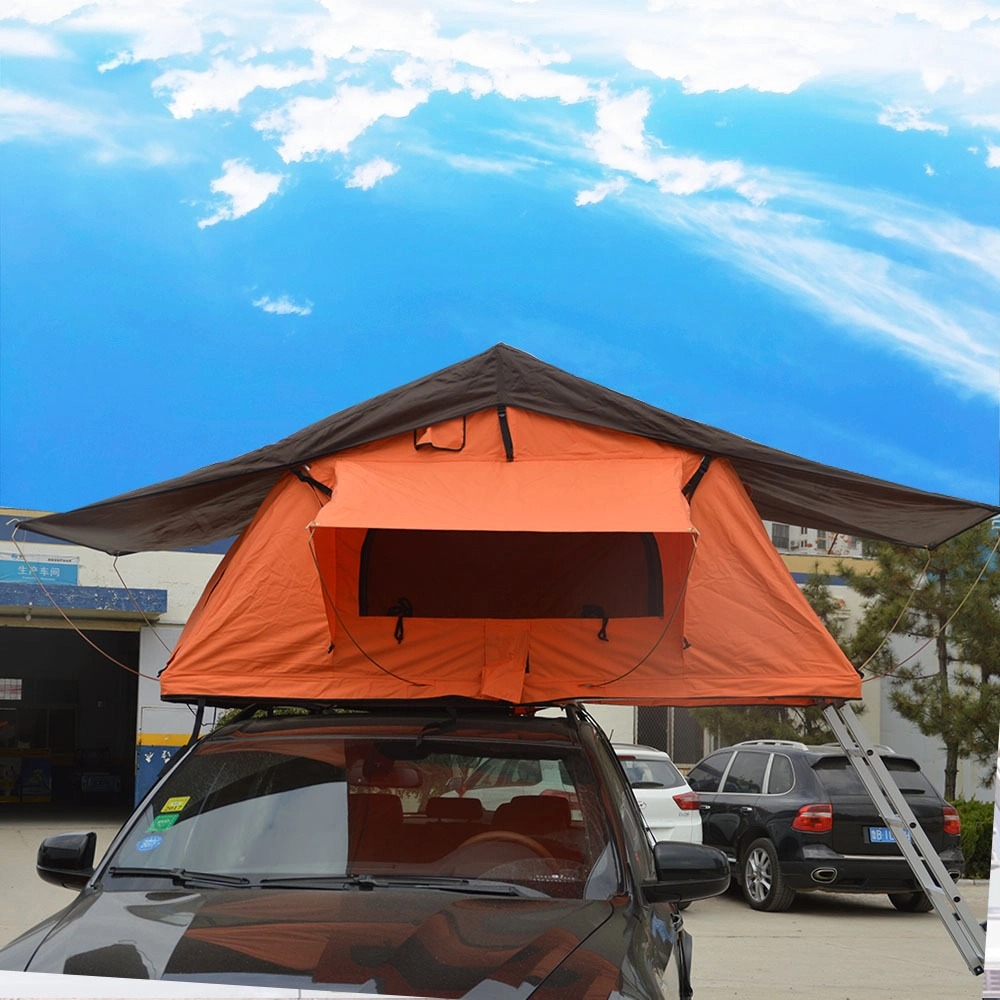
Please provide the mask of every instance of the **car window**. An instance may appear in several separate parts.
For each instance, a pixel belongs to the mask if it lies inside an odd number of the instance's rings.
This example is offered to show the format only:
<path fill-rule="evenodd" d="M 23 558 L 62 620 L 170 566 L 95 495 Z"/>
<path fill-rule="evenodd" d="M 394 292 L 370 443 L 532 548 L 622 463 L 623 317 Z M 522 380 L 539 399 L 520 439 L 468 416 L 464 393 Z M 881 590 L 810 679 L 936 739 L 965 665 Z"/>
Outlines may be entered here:
<path fill-rule="evenodd" d="M 467 784 L 468 788 L 478 787 L 529 786 L 542 782 L 542 769 L 538 760 L 512 760 L 494 759 L 486 761 L 477 768 Z"/>
<path fill-rule="evenodd" d="M 632 788 L 641 789 L 674 788 L 685 784 L 684 780 L 677 768 L 668 760 L 661 759 L 649 760 L 621 758 L 621 762 Z"/>
<path fill-rule="evenodd" d="M 718 790 L 722 775 L 731 756 L 731 751 L 725 751 L 708 756 L 691 770 L 688 776 L 688 783 L 694 791 L 713 792 Z"/>
<path fill-rule="evenodd" d="M 813 768 L 830 796 L 868 796 L 868 792 L 847 757 L 829 756 L 822 758 L 814 764 Z M 899 788 L 907 795 L 918 795 L 937 799 L 938 795 L 928 779 L 920 770 L 916 762 L 907 758 L 882 758 L 888 771 Z"/>
<path fill-rule="evenodd" d="M 722 791 L 748 794 L 761 792 L 763 787 L 763 780 L 769 754 L 760 752 L 748 751 L 738 751 L 725 780 Z"/>
<path fill-rule="evenodd" d="M 376 740 L 356 737 L 292 737 L 285 735 L 205 743 L 171 772 L 109 863 L 126 868 L 177 868 L 257 879 L 293 876 L 406 875 L 508 881 L 556 896 L 582 897 L 592 869 L 611 839 L 596 779 L 582 748 L 437 738 Z M 487 800 L 458 792 L 471 774 L 542 778 L 528 789 L 517 783 L 497 784 Z M 114 889 L 121 880 L 110 879 L 104 887 Z"/>
<path fill-rule="evenodd" d="M 791 790 L 794 784 L 794 775 L 792 761 L 783 754 L 773 754 L 770 772 L 768 776 L 768 786 L 767 790 L 769 794 L 782 794 Z"/>

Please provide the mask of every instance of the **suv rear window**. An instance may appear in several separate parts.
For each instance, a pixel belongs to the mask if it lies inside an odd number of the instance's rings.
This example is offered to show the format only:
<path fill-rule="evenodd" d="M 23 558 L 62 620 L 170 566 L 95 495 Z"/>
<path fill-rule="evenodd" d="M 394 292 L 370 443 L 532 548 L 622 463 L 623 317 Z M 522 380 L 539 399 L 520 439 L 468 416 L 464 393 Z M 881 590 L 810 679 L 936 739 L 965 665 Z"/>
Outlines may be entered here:
<path fill-rule="evenodd" d="M 632 788 L 640 789 L 675 788 L 684 784 L 684 780 L 677 769 L 670 761 L 661 759 L 651 760 L 621 758 L 621 762 Z"/>
<path fill-rule="evenodd" d="M 813 769 L 830 796 L 868 796 L 867 791 L 847 757 L 831 756 L 821 759 L 813 764 Z M 938 794 L 924 774 L 920 770 L 916 762 L 910 759 L 884 757 L 883 761 L 898 787 L 906 795 L 925 795 L 931 798 L 937 798 Z"/>

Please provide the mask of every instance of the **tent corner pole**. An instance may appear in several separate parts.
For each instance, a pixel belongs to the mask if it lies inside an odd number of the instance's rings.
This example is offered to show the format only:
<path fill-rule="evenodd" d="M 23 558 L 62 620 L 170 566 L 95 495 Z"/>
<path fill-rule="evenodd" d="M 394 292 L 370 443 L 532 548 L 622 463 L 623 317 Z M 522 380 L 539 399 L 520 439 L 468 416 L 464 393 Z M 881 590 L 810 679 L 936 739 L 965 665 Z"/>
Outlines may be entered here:
<path fill-rule="evenodd" d="M 188 741 L 189 746 L 196 742 L 199 738 L 203 722 L 206 703 L 204 698 L 200 698 L 197 703 L 193 726 L 191 735 Z"/>

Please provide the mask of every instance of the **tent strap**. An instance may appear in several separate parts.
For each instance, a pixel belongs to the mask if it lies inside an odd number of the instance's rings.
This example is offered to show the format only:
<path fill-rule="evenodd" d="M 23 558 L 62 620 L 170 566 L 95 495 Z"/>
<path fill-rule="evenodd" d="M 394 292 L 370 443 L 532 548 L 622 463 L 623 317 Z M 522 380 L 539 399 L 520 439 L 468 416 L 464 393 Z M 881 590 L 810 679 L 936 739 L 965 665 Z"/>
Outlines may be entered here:
<path fill-rule="evenodd" d="M 497 409 L 501 435 L 504 447 L 507 462 L 514 462 L 513 442 L 508 421 L 506 406 L 500 404 Z"/>
<path fill-rule="evenodd" d="M 320 491 L 328 498 L 332 497 L 332 489 L 326 485 L 313 478 L 306 470 L 308 467 L 304 468 L 291 468 L 292 473 L 301 481 Z"/>
<path fill-rule="evenodd" d="M 698 468 L 682 489 L 682 493 L 689 502 L 713 460 L 713 456 L 709 455 L 704 455 Z"/>

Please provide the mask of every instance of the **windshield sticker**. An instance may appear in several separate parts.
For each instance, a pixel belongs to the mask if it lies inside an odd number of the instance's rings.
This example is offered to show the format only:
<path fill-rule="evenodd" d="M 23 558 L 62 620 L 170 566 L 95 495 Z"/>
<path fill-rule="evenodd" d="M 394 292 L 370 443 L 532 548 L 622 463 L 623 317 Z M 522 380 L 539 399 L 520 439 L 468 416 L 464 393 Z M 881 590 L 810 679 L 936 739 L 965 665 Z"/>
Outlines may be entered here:
<path fill-rule="evenodd" d="M 161 809 L 161 813 L 177 813 L 182 811 L 190 800 L 190 796 L 180 796 L 168 799 Z"/>
<path fill-rule="evenodd" d="M 171 814 L 161 814 L 155 817 L 147 831 L 163 831 L 168 829 L 174 825 L 179 819 L 179 815 L 175 813 Z"/>
<path fill-rule="evenodd" d="M 146 852 L 154 850 L 162 844 L 163 838 L 158 835 L 152 835 L 142 838 L 136 845 L 136 850 L 142 852 Z"/>

